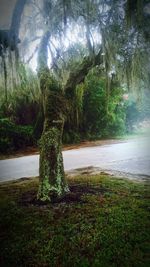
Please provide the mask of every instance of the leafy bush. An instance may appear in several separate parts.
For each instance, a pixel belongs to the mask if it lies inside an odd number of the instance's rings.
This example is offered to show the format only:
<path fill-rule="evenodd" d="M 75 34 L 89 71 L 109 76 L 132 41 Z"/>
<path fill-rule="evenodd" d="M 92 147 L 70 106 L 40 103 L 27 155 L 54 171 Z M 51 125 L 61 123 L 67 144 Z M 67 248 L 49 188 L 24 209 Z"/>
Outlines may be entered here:
<path fill-rule="evenodd" d="M 103 130 L 106 126 L 106 122 L 105 117 L 106 119 L 106 98 L 105 81 L 100 79 L 96 76 L 92 74 L 90 76 L 89 74 L 85 83 L 85 90 L 83 104 L 83 127 L 85 132 L 91 135 L 102 135 Z"/>
<path fill-rule="evenodd" d="M 10 151 L 17 150 L 24 147 L 28 146 L 33 145 L 35 141 L 33 135 L 33 130 L 32 126 L 24 126 L 16 125 L 9 120 L 10 119 L 0 119 L 0 152 L 3 153 Z"/>
<path fill-rule="evenodd" d="M 126 107 L 124 103 L 123 96 L 123 92 L 122 88 L 117 87 L 113 87 L 110 93 L 108 104 L 108 111 L 106 115 L 107 126 L 106 127 L 106 136 L 112 137 L 114 136 L 121 135 L 125 134 L 126 130 L 126 123 L 125 125 L 126 119 Z"/>
<path fill-rule="evenodd" d="M 90 73 L 87 77 L 85 84 L 85 89 L 83 105 L 83 125 L 84 131 L 87 137 L 93 138 L 110 137 L 118 135 L 124 134 L 125 130 L 125 108 L 123 104 L 122 106 L 122 101 L 123 91 L 118 85 L 112 82 L 110 87 L 109 94 L 107 93 L 106 86 L 106 79 L 100 77 L 95 73 Z"/>
<path fill-rule="evenodd" d="M 64 131 L 63 138 L 63 142 L 64 144 L 79 143 L 81 140 L 81 136 L 79 132 L 72 131 L 70 130 L 71 131 L 66 132 L 68 131 Z"/>

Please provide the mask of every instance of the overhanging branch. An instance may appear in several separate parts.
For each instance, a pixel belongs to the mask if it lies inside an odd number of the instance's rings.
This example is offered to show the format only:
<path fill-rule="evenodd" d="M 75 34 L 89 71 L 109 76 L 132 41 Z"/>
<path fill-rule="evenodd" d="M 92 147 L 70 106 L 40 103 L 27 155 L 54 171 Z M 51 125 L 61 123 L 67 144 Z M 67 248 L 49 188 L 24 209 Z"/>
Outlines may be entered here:
<path fill-rule="evenodd" d="M 73 69 L 73 71 L 71 71 L 68 79 L 65 86 L 64 85 L 64 90 L 66 94 L 66 96 L 69 96 L 72 90 L 79 84 L 83 82 L 86 76 L 90 70 L 91 69 L 95 66 L 97 65 L 101 65 L 103 62 L 102 52 L 102 48 L 101 48 L 98 53 L 98 54 L 91 57 L 92 56 L 87 56 L 83 61 L 77 68 L 78 69 Z"/>

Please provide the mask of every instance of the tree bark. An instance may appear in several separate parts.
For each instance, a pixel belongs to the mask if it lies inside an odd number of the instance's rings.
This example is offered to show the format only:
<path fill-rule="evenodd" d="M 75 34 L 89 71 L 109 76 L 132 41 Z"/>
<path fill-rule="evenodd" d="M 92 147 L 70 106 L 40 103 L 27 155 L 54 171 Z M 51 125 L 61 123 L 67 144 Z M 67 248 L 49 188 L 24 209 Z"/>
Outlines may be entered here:
<path fill-rule="evenodd" d="M 62 153 L 62 138 L 64 123 L 65 116 L 64 115 L 64 107 L 66 107 L 66 102 L 63 96 L 62 91 L 54 77 L 52 77 L 48 69 L 44 71 L 42 69 L 42 74 L 40 77 L 41 88 L 43 99 L 44 118 L 45 117 L 44 123 L 44 127 L 39 146 L 40 150 L 40 165 L 39 172 L 40 176 L 39 181 L 39 188 L 37 198 L 42 201 L 49 201 L 55 198 L 60 197 L 69 191 L 65 176 Z"/>
<path fill-rule="evenodd" d="M 44 129 L 40 142 L 40 167 L 39 171 L 40 177 L 40 181 L 38 195 L 38 199 L 42 201 L 49 201 L 53 199 L 55 197 L 59 197 L 63 195 L 69 191 L 69 189 L 65 179 L 64 167 L 63 163 L 62 150 L 62 140 L 63 126 L 64 122 L 63 119 L 58 121 L 53 122 L 53 124 L 48 127 L 47 126 L 48 123 L 46 119 L 45 122 Z"/>
<path fill-rule="evenodd" d="M 71 98 L 69 97 L 72 96 L 72 93 L 76 86 L 84 81 L 85 78 L 89 71 L 95 66 L 99 65 L 103 63 L 102 49 L 102 47 L 96 55 L 88 56 L 83 59 L 83 61 L 74 72 L 74 69 L 72 72 L 71 71 L 69 77 L 64 87 L 65 94 L 67 98 Z"/>
<path fill-rule="evenodd" d="M 18 42 L 19 36 L 19 32 L 20 28 L 21 18 L 24 8 L 26 4 L 27 0 L 17 0 L 13 13 L 11 24 L 10 30 L 11 34 L 15 35 L 16 45 L 16 47 Z"/>

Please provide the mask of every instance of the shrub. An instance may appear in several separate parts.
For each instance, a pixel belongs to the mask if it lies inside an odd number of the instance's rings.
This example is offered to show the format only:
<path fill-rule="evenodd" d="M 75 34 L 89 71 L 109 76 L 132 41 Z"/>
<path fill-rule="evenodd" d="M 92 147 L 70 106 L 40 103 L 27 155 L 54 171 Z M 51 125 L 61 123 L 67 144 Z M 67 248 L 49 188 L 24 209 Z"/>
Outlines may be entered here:
<path fill-rule="evenodd" d="M 17 150 L 21 148 L 23 148 L 27 146 L 33 145 L 35 141 L 34 138 L 33 134 L 33 130 L 32 126 L 24 126 L 16 125 L 9 120 L 10 119 L 4 118 L 6 119 L 0 119 L 0 152 L 3 153 L 10 151 Z"/>
<path fill-rule="evenodd" d="M 83 121 L 84 121 L 83 125 L 84 131 L 86 136 L 89 136 L 95 139 L 97 138 L 110 137 L 118 135 L 121 135 L 125 133 L 125 108 L 122 104 L 122 100 L 123 92 L 122 88 L 119 88 L 118 84 L 114 82 L 111 83 L 109 90 L 109 94 L 107 93 L 106 86 L 106 78 L 99 77 L 96 73 L 89 73 L 85 81 L 85 90 L 83 104 Z"/>
<path fill-rule="evenodd" d="M 74 131 L 69 130 L 68 132 L 66 131 L 64 131 L 63 138 L 63 143 L 65 144 L 78 143 L 82 140 L 81 139 L 80 133 L 78 133 Z"/>
<path fill-rule="evenodd" d="M 106 122 L 105 118 L 106 112 L 106 97 L 105 82 L 104 80 L 100 80 L 99 77 L 96 76 L 92 74 L 89 74 L 85 82 L 85 90 L 83 104 L 83 127 L 86 133 L 90 134 L 91 135 L 101 135 L 101 131 L 106 127 Z"/>

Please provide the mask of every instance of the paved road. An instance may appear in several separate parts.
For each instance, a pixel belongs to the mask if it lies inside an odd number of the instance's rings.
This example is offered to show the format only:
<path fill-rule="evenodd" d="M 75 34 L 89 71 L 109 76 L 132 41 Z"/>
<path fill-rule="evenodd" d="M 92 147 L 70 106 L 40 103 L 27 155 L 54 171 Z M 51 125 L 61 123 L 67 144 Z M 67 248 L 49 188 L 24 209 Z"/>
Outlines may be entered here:
<path fill-rule="evenodd" d="M 142 176 L 150 176 L 150 147 L 149 138 L 145 137 L 146 138 L 141 138 L 122 142 L 115 144 L 110 144 L 99 146 L 90 147 L 68 150 L 63 152 L 65 171 L 73 170 L 79 168 L 83 168 L 91 166 L 100 168 L 101 170 L 114 172 L 126 173 L 135 176 L 135 175 Z M 18 178 L 24 177 L 28 177 L 37 176 L 39 172 L 38 170 L 39 166 L 39 155 L 31 155 L 33 156 L 28 156 L 0 161 L 0 181 L 6 181 Z"/>

